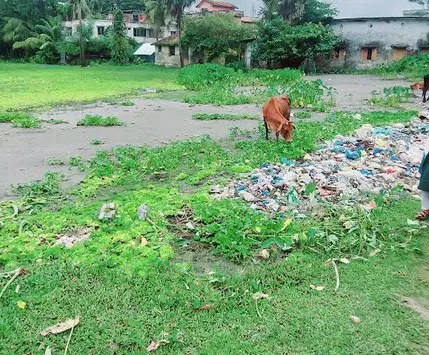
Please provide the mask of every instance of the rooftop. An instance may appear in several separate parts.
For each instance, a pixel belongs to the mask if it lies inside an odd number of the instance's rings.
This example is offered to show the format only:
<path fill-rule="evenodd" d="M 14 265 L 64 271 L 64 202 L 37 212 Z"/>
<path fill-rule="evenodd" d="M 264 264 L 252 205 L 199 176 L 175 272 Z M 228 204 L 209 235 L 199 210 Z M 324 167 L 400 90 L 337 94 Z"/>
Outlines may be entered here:
<path fill-rule="evenodd" d="M 238 8 L 234 5 L 228 2 L 224 1 L 203 0 L 202 0 L 196 7 L 198 8 L 205 2 L 209 3 L 213 6 L 216 7 L 229 8 L 234 10 Z"/>

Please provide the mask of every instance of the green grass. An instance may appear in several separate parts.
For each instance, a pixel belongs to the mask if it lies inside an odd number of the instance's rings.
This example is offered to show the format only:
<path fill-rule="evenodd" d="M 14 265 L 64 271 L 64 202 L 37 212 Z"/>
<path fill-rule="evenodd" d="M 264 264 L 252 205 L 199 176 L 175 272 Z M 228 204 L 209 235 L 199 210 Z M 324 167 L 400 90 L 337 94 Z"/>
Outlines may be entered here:
<path fill-rule="evenodd" d="M 91 140 L 90 143 L 92 145 L 100 145 L 104 144 L 103 140 L 95 138 Z"/>
<path fill-rule="evenodd" d="M 267 162 L 278 162 L 281 158 L 296 159 L 316 149 L 322 141 L 340 134 L 348 134 L 364 123 L 381 126 L 397 122 L 408 122 L 416 112 L 401 111 L 396 113 L 378 112 L 363 114 L 360 122 L 347 112 L 329 114 L 325 122 L 297 122 L 294 141 L 290 143 L 266 141 L 260 131 L 255 131 L 253 139 L 237 139 L 233 142 L 221 142 L 206 138 L 177 142 L 161 148 L 135 147 L 119 147 L 109 151 L 100 151 L 87 164 L 79 157 L 70 157 L 70 165 L 85 169 L 87 176 L 82 184 L 67 192 L 61 190 L 62 175 L 47 173 L 43 180 L 16 186 L 22 199 L 0 202 L 0 272 L 22 266 L 29 273 L 17 278 L 0 299 L 0 353 L 41 353 L 49 346 L 56 353 L 64 352 L 70 332 L 43 338 L 39 334 L 44 328 L 79 315 L 82 322 L 74 329 L 69 348 L 69 354 L 143 353 L 151 341 L 168 340 L 156 353 L 165 354 L 375 354 L 424 353 L 429 327 L 415 314 L 398 303 L 398 295 L 424 295 L 426 285 L 419 280 L 418 266 L 422 261 L 422 239 L 428 231 L 407 223 L 419 208 L 419 203 L 403 192 L 398 191 L 379 196 L 377 208 L 367 213 L 357 206 L 344 210 L 330 205 L 302 220 L 294 220 L 287 229 L 283 228 L 287 214 L 278 214 L 273 217 L 255 212 L 242 202 L 235 200 L 215 201 L 208 195 L 209 185 L 224 183 Z M 92 228 L 90 240 L 71 249 L 54 246 L 57 236 L 83 228 Z M 314 83 L 306 94 L 306 85 L 297 84 L 294 105 L 316 108 L 307 96 L 320 92 Z M 331 266 L 323 263 L 332 258 L 348 257 L 350 264 L 338 264 L 341 280 L 339 292 L 334 295 L 335 277 Z M 98 221 L 98 213 L 105 202 L 113 202 L 119 207 L 114 221 Z M 139 220 L 136 211 L 141 204 L 149 205 L 148 220 Z M 262 262 L 253 258 L 263 248 L 270 248 L 270 260 Z M 188 216 L 182 224 L 172 222 L 185 209 Z M 86 123 L 105 123 L 105 118 L 91 116 Z M 252 296 L 258 292 L 266 293 L 271 298 L 255 300 Z M 353 231 L 345 229 L 344 220 L 357 224 Z M 349 319 L 352 314 L 363 321 L 356 326 Z M 311 284 L 326 287 L 320 292 L 310 289 Z M 334 232 L 338 239 L 335 243 L 326 236 Z M 381 250 L 374 258 L 369 256 L 375 247 Z M 26 303 L 25 310 L 17 307 L 18 300 Z M 195 225 L 191 232 L 186 224 L 189 220 Z M 1 278 L 0 289 L 8 281 Z"/>
<path fill-rule="evenodd" d="M 83 68 L 76 66 L 60 66 L 29 64 L 20 64 L 0 63 L 0 87 L 9 89 L 0 91 L 0 112 L 12 110 L 17 111 L 76 102 L 89 102 L 101 99 L 118 97 L 118 96 L 138 94 L 140 89 L 153 88 L 159 90 L 177 90 L 183 88 L 176 81 L 178 70 L 146 65 L 137 66 L 117 67 L 106 65 Z"/>
<path fill-rule="evenodd" d="M 53 166 L 63 165 L 65 164 L 64 160 L 56 158 L 55 158 L 48 160 L 48 165 Z"/>
<path fill-rule="evenodd" d="M 397 295 L 414 293 L 418 287 L 424 287 L 417 280 L 416 263 L 420 258 L 400 252 L 377 256 L 368 261 L 354 261 L 348 265 L 339 265 L 341 284 L 338 294 L 331 293 L 336 284 L 332 267 L 324 267 L 325 256 L 298 252 L 286 259 L 275 262 L 248 266 L 243 274 L 231 274 L 220 272 L 198 276 L 183 264 L 171 265 L 167 262 L 159 262 L 144 274 L 127 274 L 113 265 L 104 264 L 102 260 L 96 265 L 86 265 L 69 261 L 67 254 L 47 257 L 27 265 L 28 276 L 18 278 L 0 300 L 2 315 L 0 319 L 0 353 L 34 353 L 39 347 L 43 352 L 48 345 L 56 354 L 64 351 L 70 332 L 42 338 L 39 334 L 44 328 L 78 315 L 82 322 L 74 329 L 69 348 L 69 354 L 144 353 L 150 342 L 165 339 L 170 341 L 156 352 L 162 354 L 334 354 L 386 354 L 425 353 L 423 346 L 428 335 L 427 326 L 413 312 L 399 305 Z M 271 299 L 255 301 L 251 296 L 258 292 L 267 293 Z M 324 285 L 326 290 L 319 292 L 310 289 L 310 284 Z M 352 314 L 361 318 L 361 324 L 353 325 L 349 318 Z M 212 310 L 198 312 L 194 308 L 211 304 Z M 15 305 L 19 301 L 26 301 L 26 310 L 21 310 Z M 20 284 L 20 294 L 15 293 L 15 284 Z"/>
<path fill-rule="evenodd" d="M 256 115 L 244 114 L 220 114 L 200 113 L 196 113 L 198 114 L 193 114 L 192 118 L 195 120 L 256 120 L 260 119 L 260 116 Z"/>
<path fill-rule="evenodd" d="M 0 123 L 12 123 L 12 127 L 17 128 L 26 128 L 30 129 L 39 128 L 41 127 L 41 121 L 37 118 L 30 114 L 26 113 L 21 113 L 17 112 L 15 113 L 7 112 L 5 113 L 0 113 Z"/>
<path fill-rule="evenodd" d="M 112 116 L 107 117 L 103 117 L 99 115 L 86 115 L 83 119 L 79 120 L 77 124 L 79 126 L 102 126 L 106 127 L 115 126 L 122 126 L 125 124 L 119 120 L 119 118 Z"/>
<path fill-rule="evenodd" d="M 312 112 L 307 110 L 303 110 L 305 111 L 299 111 L 294 113 L 294 115 L 296 118 L 303 119 L 307 119 L 312 117 Z"/>

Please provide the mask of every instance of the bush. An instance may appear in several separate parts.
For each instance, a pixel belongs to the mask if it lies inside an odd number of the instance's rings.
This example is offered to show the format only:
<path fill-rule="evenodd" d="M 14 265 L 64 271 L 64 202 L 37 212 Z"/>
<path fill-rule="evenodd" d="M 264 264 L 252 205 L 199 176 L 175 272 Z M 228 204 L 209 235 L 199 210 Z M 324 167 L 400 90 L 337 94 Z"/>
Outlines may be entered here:
<path fill-rule="evenodd" d="M 99 115 L 87 115 L 76 124 L 79 126 L 122 126 L 125 124 L 116 117 L 112 116 L 106 117 L 105 118 Z"/>
<path fill-rule="evenodd" d="M 195 65 L 190 65 L 181 69 L 178 78 L 179 83 L 189 90 L 200 90 L 211 86 L 233 81 L 237 80 L 238 76 L 235 70 L 231 68 L 229 68 L 215 64 L 197 64 Z"/>

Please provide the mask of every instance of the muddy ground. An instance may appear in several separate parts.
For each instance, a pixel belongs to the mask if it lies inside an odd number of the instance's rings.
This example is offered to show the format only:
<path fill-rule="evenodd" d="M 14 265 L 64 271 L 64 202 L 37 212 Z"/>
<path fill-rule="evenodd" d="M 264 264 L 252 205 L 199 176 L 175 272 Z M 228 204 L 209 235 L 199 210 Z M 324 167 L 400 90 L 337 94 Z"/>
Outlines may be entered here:
<path fill-rule="evenodd" d="M 236 113 L 261 114 L 261 105 L 219 106 L 204 105 L 194 106 L 180 102 L 155 99 L 134 99 L 135 105 L 131 107 L 117 106 L 101 103 L 89 105 L 58 108 L 38 115 L 43 119 L 60 119 L 68 122 L 60 125 L 44 124 L 42 129 L 32 130 L 17 129 L 8 124 L 0 124 L 0 163 L 2 173 L 0 183 L 0 200 L 14 197 L 10 185 L 40 179 L 46 171 L 59 171 L 65 173 L 70 179 L 68 183 L 73 185 L 83 177 L 74 169 L 70 171 L 68 166 L 49 166 L 48 161 L 53 158 L 68 161 L 69 157 L 78 155 L 84 158 L 91 158 L 97 150 L 123 145 L 141 145 L 158 146 L 176 140 L 180 140 L 203 135 L 209 135 L 214 138 L 227 138 L 231 127 L 239 127 L 243 129 L 253 129 L 259 124 L 255 121 L 200 121 L 192 120 L 192 114 L 201 112 L 208 113 Z M 370 109 L 365 101 L 370 97 L 373 90 L 381 91 L 385 87 L 409 84 L 401 80 L 388 81 L 373 77 L 344 75 L 328 75 L 330 76 L 308 77 L 308 79 L 322 79 L 327 86 L 334 87 L 337 91 L 337 110 L 365 111 Z M 87 114 L 114 115 L 127 124 L 123 127 L 77 127 L 76 123 Z M 99 146 L 90 145 L 92 139 L 100 139 L 106 144 Z M 411 107 L 421 108 L 420 99 L 416 97 Z M 323 114 L 313 115 L 313 119 L 323 119 Z"/>

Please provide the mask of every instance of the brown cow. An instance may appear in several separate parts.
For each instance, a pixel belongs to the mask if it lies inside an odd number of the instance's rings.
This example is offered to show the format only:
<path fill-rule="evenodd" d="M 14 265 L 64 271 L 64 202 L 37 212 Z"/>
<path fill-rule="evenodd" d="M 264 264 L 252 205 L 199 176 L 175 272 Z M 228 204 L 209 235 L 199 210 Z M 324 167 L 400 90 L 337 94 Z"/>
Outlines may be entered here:
<path fill-rule="evenodd" d="M 292 141 L 292 132 L 295 127 L 290 120 L 290 108 L 291 102 L 289 98 L 284 96 L 285 97 L 273 97 L 267 101 L 263 108 L 263 116 L 266 133 L 266 138 L 268 141 L 268 130 L 270 129 L 275 132 L 277 142 L 279 138 L 279 134 L 287 141 Z"/>

